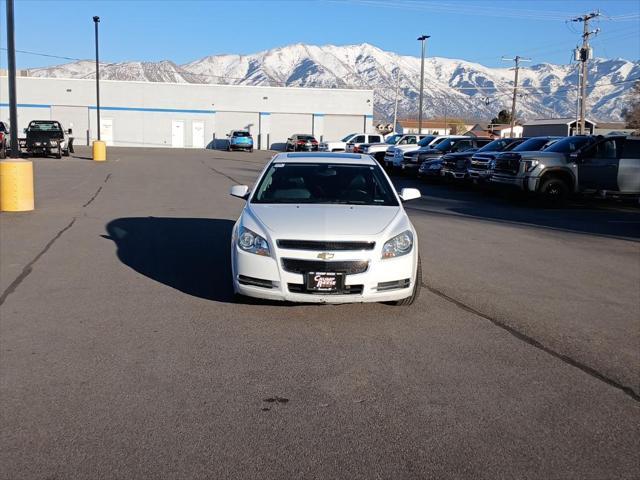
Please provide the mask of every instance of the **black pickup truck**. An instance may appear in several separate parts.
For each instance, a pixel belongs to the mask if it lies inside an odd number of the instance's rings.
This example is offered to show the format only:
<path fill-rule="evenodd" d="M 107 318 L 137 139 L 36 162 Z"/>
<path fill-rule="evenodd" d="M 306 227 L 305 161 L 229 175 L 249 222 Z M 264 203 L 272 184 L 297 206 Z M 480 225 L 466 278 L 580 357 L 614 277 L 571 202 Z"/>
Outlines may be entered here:
<path fill-rule="evenodd" d="M 24 131 L 26 138 L 21 141 L 21 147 L 25 147 L 27 153 L 33 156 L 41 155 L 46 156 L 55 155 L 56 158 L 61 158 L 62 155 L 67 156 L 73 151 L 71 141 L 68 135 L 71 134 L 71 129 L 64 131 L 59 121 L 47 120 L 32 120 Z"/>

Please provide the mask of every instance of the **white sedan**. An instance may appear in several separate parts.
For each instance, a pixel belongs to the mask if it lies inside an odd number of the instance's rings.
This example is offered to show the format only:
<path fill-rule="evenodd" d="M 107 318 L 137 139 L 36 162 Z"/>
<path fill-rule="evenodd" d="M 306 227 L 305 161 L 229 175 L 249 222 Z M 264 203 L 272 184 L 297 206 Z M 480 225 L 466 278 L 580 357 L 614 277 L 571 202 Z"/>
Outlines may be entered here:
<path fill-rule="evenodd" d="M 253 190 L 244 185 L 233 186 L 230 193 L 247 201 L 233 229 L 231 248 L 233 286 L 237 294 L 265 299 L 300 302 L 335 303 L 364 302 L 393 302 L 399 305 L 411 305 L 418 296 L 422 280 L 417 234 L 401 203 L 421 197 L 420 190 L 405 187 L 398 195 L 384 171 L 370 156 L 357 154 L 316 153 L 278 153 L 264 168 Z"/>

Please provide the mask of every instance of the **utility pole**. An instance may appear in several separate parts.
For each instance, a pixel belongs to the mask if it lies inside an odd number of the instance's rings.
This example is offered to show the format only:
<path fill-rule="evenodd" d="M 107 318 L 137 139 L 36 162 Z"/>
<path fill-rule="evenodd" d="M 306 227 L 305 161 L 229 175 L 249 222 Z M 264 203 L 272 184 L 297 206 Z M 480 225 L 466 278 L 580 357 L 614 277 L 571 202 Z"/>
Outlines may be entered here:
<path fill-rule="evenodd" d="M 95 40 L 96 74 L 96 87 L 97 127 L 97 140 L 100 141 L 101 140 L 100 121 L 100 98 L 99 75 L 99 53 L 98 30 L 98 25 L 100 21 L 100 16 L 94 16 L 93 19 L 95 27 Z"/>
<path fill-rule="evenodd" d="M 15 48 L 14 17 L 14 0 L 7 0 L 6 6 L 7 28 L 7 44 L 8 66 L 8 79 L 10 112 L 10 142 L 11 148 L 10 153 L 10 157 L 14 159 L 18 158 L 20 148 L 18 140 L 17 100 L 16 85 L 16 71 Z"/>
<path fill-rule="evenodd" d="M 586 93 L 587 79 L 587 62 L 592 56 L 592 51 L 589 45 L 589 37 L 598 33 L 599 29 L 589 31 L 589 21 L 594 18 L 600 16 L 600 12 L 593 12 L 571 19 L 572 22 L 583 22 L 583 31 L 582 36 L 583 42 L 581 48 L 575 51 L 576 60 L 581 61 L 580 76 L 580 95 L 579 122 L 578 126 L 579 134 L 584 135 L 585 131 L 586 101 L 587 91 Z"/>
<path fill-rule="evenodd" d="M 421 67 L 420 86 L 419 107 L 418 130 L 418 134 L 422 134 L 423 100 L 424 76 L 424 60 L 425 56 L 426 40 L 431 37 L 428 35 L 422 35 L 416 39 L 421 42 Z"/>
<path fill-rule="evenodd" d="M 395 90 L 395 105 L 394 109 L 393 126 L 393 130 L 394 134 L 396 132 L 397 118 L 398 107 L 399 95 L 400 73 L 400 70 L 398 66 L 397 69 L 396 89 Z"/>
<path fill-rule="evenodd" d="M 513 57 L 515 58 L 508 58 L 502 57 L 503 61 L 515 61 L 515 70 L 514 89 L 513 93 L 511 113 L 510 126 L 510 138 L 514 138 L 514 133 L 516 110 L 516 104 L 518 88 L 518 82 L 519 74 L 520 62 L 526 62 L 531 61 L 531 59 L 518 56 Z"/>

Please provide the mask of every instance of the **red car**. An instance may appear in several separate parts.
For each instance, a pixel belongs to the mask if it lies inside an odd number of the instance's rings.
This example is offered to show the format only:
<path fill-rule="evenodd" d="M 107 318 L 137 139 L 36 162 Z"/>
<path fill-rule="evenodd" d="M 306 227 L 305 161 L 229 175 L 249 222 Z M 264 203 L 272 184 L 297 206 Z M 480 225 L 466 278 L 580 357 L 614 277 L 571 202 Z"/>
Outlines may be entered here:
<path fill-rule="evenodd" d="M 318 142 L 313 135 L 307 134 L 295 134 L 288 138 L 285 148 L 285 151 L 318 151 Z"/>

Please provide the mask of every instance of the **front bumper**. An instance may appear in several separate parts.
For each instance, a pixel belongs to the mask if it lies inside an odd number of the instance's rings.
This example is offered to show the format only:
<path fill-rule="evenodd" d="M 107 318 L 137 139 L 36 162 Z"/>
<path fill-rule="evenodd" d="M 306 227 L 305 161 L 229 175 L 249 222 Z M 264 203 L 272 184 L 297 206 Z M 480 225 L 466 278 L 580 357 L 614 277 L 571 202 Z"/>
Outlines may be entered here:
<path fill-rule="evenodd" d="M 468 174 L 471 179 L 484 181 L 488 181 L 491 175 L 489 170 L 475 170 L 471 168 L 468 170 Z"/>
<path fill-rule="evenodd" d="M 329 303 L 333 304 L 396 301 L 409 297 L 413 291 L 417 265 L 416 245 L 410 254 L 397 258 L 382 260 L 376 257 L 379 251 L 336 252 L 333 261 L 368 261 L 368 267 L 363 273 L 346 274 L 344 280 L 345 289 L 339 293 L 309 293 L 305 288 L 305 275 L 285 270 L 282 263 L 283 258 L 307 261 L 317 261 L 317 252 L 279 249 L 272 253 L 275 257 L 266 257 L 244 252 L 233 244 L 232 255 L 233 286 L 235 292 L 244 295 L 263 299 L 301 303 Z M 401 287 L 388 290 L 379 287 L 382 283 L 409 280 L 405 283 L 398 283 Z M 258 283 L 268 286 L 257 286 Z"/>
<path fill-rule="evenodd" d="M 465 171 L 460 171 L 443 168 L 442 171 L 442 175 L 446 177 L 452 178 L 458 180 L 463 180 L 467 178 L 468 178 L 467 172 Z"/>

